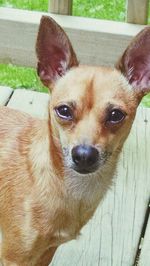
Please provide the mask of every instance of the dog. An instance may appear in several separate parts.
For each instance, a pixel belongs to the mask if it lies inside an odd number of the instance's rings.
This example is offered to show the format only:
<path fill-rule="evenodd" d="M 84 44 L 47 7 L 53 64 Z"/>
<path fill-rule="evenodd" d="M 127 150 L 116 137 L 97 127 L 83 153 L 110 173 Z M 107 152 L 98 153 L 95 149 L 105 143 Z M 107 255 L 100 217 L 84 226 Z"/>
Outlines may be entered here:
<path fill-rule="evenodd" d="M 81 229 L 93 215 L 102 198 L 111 186 L 120 152 L 129 133 L 139 104 L 143 96 L 150 91 L 150 27 L 146 28 L 136 36 L 120 58 L 115 67 L 88 66 L 80 65 L 69 39 L 64 31 L 52 18 L 44 16 L 41 20 L 36 45 L 36 50 L 38 61 L 37 71 L 41 81 L 51 90 L 51 99 L 49 105 L 49 120 L 43 120 L 33 118 L 26 114 L 4 107 L 0 107 L 0 225 L 1 237 L 0 252 L 1 264 L 5 266 L 48 266 L 58 246 L 78 236 Z"/>

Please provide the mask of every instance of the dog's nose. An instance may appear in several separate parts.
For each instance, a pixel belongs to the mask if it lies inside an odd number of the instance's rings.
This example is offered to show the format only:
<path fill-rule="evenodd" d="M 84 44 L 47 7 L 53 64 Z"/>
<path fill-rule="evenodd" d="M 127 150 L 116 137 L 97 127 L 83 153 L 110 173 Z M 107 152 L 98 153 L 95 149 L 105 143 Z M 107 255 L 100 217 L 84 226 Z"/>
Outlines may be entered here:
<path fill-rule="evenodd" d="M 79 146 L 75 146 L 72 150 L 72 159 L 75 165 L 74 169 L 78 172 L 81 173 L 89 173 L 95 171 L 95 167 L 94 167 L 98 161 L 99 157 L 99 153 L 97 149 L 92 146 L 88 145 L 77 145 Z"/>

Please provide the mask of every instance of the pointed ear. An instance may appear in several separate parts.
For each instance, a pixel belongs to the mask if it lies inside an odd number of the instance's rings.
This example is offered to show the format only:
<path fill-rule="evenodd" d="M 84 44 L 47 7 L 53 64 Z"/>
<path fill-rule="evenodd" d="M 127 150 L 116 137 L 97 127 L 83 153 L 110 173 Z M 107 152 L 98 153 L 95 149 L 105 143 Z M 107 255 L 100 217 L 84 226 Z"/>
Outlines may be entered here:
<path fill-rule="evenodd" d="M 139 97 L 142 97 L 149 92 L 150 92 L 150 27 L 147 27 L 139 33 L 133 40 L 125 51 L 121 58 L 116 65 L 116 68 L 121 71 L 136 91 L 138 93 Z"/>
<path fill-rule="evenodd" d="M 78 61 L 69 39 L 63 29 L 51 18 L 47 16 L 43 16 L 40 23 L 36 46 L 36 50 L 38 61 L 37 71 L 40 78 L 44 85 L 48 87 L 53 87 L 54 84 L 57 80 L 58 79 L 65 74 L 67 70 L 74 66 L 78 66 Z"/>

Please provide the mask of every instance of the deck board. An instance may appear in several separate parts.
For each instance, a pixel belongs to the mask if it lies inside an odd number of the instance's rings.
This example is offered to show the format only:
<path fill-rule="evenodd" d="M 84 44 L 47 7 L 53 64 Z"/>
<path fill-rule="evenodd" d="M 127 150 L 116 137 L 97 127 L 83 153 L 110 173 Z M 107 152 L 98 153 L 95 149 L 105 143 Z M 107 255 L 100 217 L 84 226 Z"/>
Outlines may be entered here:
<path fill-rule="evenodd" d="M 133 266 L 133 264 L 145 215 L 145 212 L 150 193 L 150 166 L 149 162 L 150 154 L 150 109 L 143 108 L 139 107 L 135 122 L 129 137 L 122 152 L 114 184 L 99 207 L 91 221 L 83 228 L 82 233 L 78 240 L 71 241 L 61 246 L 56 253 L 51 264 L 53 266 L 127 266 Z M 10 100 L 7 106 L 24 111 L 34 116 L 47 117 L 47 109 L 49 96 L 44 94 L 31 91 L 20 90 L 16 90 Z M 149 246 L 150 240 L 150 221 L 149 221 L 141 255 L 141 259 L 140 266 L 149 266 L 150 258 Z M 0 103 L 1 101 L 1 89 L 0 91 Z"/>
<path fill-rule="evenodd" d="M 13 91 L 13 89 L 9 87 L 5 86 L 0 86 L 0 106 L 1 106 L 5 105 L 8 101 Z"/>
<path fill-rule="evenodd" d="M 48 109 L 49 95 L 45 93 L 42 93 L 29 90 L 22 89 L 19 89 L 15 90 L 13 95 L 10 100 L 8 104 L 8 107 L 14 108 L 21 111 L 26 112 L 30 114 L 35 117 L 39 117 L 41 118 L 48 117 Z"/>

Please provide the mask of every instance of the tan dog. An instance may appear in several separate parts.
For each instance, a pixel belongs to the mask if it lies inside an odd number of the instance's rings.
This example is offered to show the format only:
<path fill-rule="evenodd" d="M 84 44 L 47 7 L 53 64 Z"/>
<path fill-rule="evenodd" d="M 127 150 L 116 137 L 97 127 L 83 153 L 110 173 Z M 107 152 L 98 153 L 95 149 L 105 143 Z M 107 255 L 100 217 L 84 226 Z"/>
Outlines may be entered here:
<path fill-rule="evenodd" d="M 128 135 L 135 116 L 137 107 L 144 94 L 148 93 L 150 86 L 150 28 L 147 28 L 136 37 L 125 52 L 115 68 L 79 66 L 77 59 L 69 40 L 64 32 L 51 18 L 43 17 L 41 21 L 37 42 L 38 74 L 45 85 L 52 89 L 52 95 L 50 103 L 49 121 L 35 119 L 27 115 L 5 107 L 0 107 L 0 214 L 1 242 L 1 257 L 2 265 L 35 266 L 39 265 L 44 266 L 49 264 L 57 247 L 62 243 L 77 237 L 81 229 L 92 216 L 100 201 L 111 184 L 117 161 L 124 142 Z"/>

